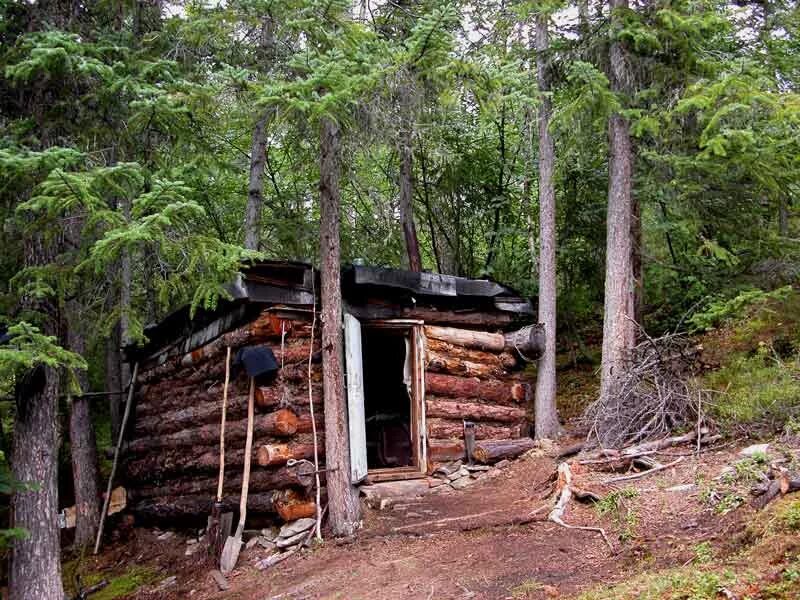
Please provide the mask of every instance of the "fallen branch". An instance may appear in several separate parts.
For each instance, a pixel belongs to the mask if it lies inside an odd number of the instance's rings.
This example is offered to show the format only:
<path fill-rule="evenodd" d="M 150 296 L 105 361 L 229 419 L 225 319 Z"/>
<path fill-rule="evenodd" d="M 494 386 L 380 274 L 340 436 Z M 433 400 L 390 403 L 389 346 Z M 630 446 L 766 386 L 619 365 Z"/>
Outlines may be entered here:
<path fill-rule="evenodd" d="M 682 461 L 684 457 L 680 457 L 676 460 L 666 464 L 660 464 L 651 468 L 648 470 L 629 475 L 617 477 L 601 482 L 603 485 L 607 485 L 624 481 L 628 481 L 640 478 L 667 469 L 676 465 Z"/>
<path fill-rule="evenodd" d="M 572 480 L 572 476 L 569 464 L 565 462 L 559 465 L 558 469 L 560 493 L 558 498 L 554 507 L 548 516 L 549 520 L 565 528 L 572 529 L 590 531 L 594 531 L 600 534 L 613 553 L 614 548 L 607 536 L 605 530 L 599 527 L 570 525 L 563 521 L 564 513 L 573 495 L 573 491 L 571 486 Z"/>
<path fill-rule="evenodd" d="M 778 478 L 771 481 L 765 491 L 752 501 L 752 506 L 759 510 L 763 509 L 771 502 L 779 496 L 793 492 L 800 491 L 800 478 L 791 478 L 787 471 L 782 470 Z"/>

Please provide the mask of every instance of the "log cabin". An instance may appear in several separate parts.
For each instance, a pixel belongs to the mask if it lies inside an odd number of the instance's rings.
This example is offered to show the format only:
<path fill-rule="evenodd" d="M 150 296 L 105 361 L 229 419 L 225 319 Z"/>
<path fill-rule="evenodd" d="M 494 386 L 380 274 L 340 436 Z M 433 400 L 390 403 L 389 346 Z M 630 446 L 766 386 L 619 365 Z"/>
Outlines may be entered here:
<path fill-rule="evenodd" d="M 287 521 L 313 514 L 314 430 L 324 464 L 324 431 L 318 273 L 307 263 L 268 260 L 248 268 L 228 287 L 229 297 L 213 310 L 200 311 L 192 317 L 186 307 L 146 330 L 147 343 L 125 349 L 129 362 L 139 364 L 132 416 L 126 439 L 124 473 L 130 508 L 142 518 L 192 521 L 206 518 L 217 488 L 222 399 L 228 353 L 247 346 L 268 346 L 279 365 L 276 377 L 256 383 L 253 455 L 248 513 L 276 516 Z M 355 265 L 343 269 L 342 282 L 346 379 L 352 478 L 354 483 L 423 478 L 448 461 L 476 457 L 488 463 L 530 448 L 533 381 L 524 366 L 540 354 L 544 344 L 542 328 L 534 324 L 532 303 L 509 288 L 492 281 Z M 246 431 L 249 378 L 233 368 L 228 389 L 225 434 L 224 505 L 238 506 Z"/>

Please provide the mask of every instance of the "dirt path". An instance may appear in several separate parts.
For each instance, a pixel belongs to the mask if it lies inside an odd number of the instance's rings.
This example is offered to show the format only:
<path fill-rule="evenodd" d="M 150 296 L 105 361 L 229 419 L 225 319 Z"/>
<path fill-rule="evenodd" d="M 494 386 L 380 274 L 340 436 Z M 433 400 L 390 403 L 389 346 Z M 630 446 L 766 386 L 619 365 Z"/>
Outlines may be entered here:
<path fill-rule="evenodd" d="M 601 522 L 614 542 L 615 550 L 612 554 L 597 533 L 567 530 L 545 520 L 518 524 L 539 506 L 549 506 L 553 499 L 543 500 L 555 462 L 542 457 L 518 461 L 503 471 L 501 477 L 481 480 L 466 489 L 400 503 L 390 510 L 366 510 L 364 529 L 355 542 L 341 545 L 329 540 L 322 546 L 299 554 L 263 573 L 253 566 L 264 555 L 256 549 L 244 553 L 227 592 L 220 592 L 198 561 L 176 556 L 160 559 L 164 574 L 177 572 L 177 583 L 164 590 L 139 593 L 136 598 L 191 598 L 200 600 L 403 599 L 502 599 L 566 597 L 597 584 L 617 581 L 643 570 L 683 564 L 692 557 L 700 540 L 720 545 L 741 528 L 742 515 L 719 519 L 698 502 L 696 489 L 669 490 L 672 485 L 693 483 L 698 477 L 710 477 L 731 460 L 729 451 L 687 458 L 676 467 L 632 483 L 639 489 L 634 505 L 633 537 L 623 543 L 618 538 L 625 525 L 609 517 Z M 572 503 L 566 517 L 573 524 L 598 524 L 597 512 L 590 507 Z M 602 479 L 606 475 L 584 474 L 588 478 Z"/>

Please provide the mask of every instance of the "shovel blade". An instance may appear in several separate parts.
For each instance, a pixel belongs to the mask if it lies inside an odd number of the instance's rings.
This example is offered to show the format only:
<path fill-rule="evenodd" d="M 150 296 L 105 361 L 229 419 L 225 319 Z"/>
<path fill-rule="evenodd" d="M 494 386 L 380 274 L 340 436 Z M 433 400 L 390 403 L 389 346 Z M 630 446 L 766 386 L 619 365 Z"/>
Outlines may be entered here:
<path fill-rule="evenodd" d="M 232 536 L 227 538 L 221 554 L 220 563 L 220 571 L 227 576 L 236 566 L 242 545 L 242 538 L 239 536 Z"/>

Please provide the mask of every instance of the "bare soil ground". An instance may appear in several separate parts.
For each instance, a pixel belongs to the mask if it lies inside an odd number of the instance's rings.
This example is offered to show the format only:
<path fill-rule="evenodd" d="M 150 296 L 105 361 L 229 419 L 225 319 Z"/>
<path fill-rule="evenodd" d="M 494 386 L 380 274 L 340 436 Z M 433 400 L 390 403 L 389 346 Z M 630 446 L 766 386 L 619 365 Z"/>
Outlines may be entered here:
<path fill-rule="evenodd" d="M 697 487 L 669 492 L 669 487 L 712 478 L 735 459 L 735 448 L 727 447 L 694 456 L 687 447 L 668 450 L 666 454 L 687 454 L 676 467 L 616 487 L 635 487 L 639 493 L 629 501 L 634 520 L 624 523 L 612 517 L 600 518 L 595 508 L 572 502 L 564 520 L 575 525 L 601 525 L 606 528 L 614 546 L 613 553 L 596 532 L 569 530 L 544 520 L 553 501 L 548 481 L 555 468 L 555 460 L 541 455 L 515 461 L 493 479 L 484 478 L 464 490 L 424 496 L 383 511 L 365 509 L 364 528 L 356 540 L 346 544 L 326 541 L 324 545 L 303 551 L 265 572 L 253 566 L 267 552 L 256 548 L 243 553 L 226 592 L 219 591 L 199 555 L 186 556 L 186 537 L 179 535 L 159 541 L 150 529 L 135 529 L 127 542 L 111 547 L 94 567 L 111 571 L 129 563 L 148 567 L 154 582 L 139 589 L 132 598 L 257 600 L 346 599 L 486 599 L 568 597 L 600 583 L 615 583 L 643 571 L 681 565 L 692 559 L 698 542 L 707 542 L 723 551 L 743 528 L 751 509 L 744 507 L 721 518 L 699 501 Z M 576 474 L 591 488 L 610 475 L 585 472 Z"/>

